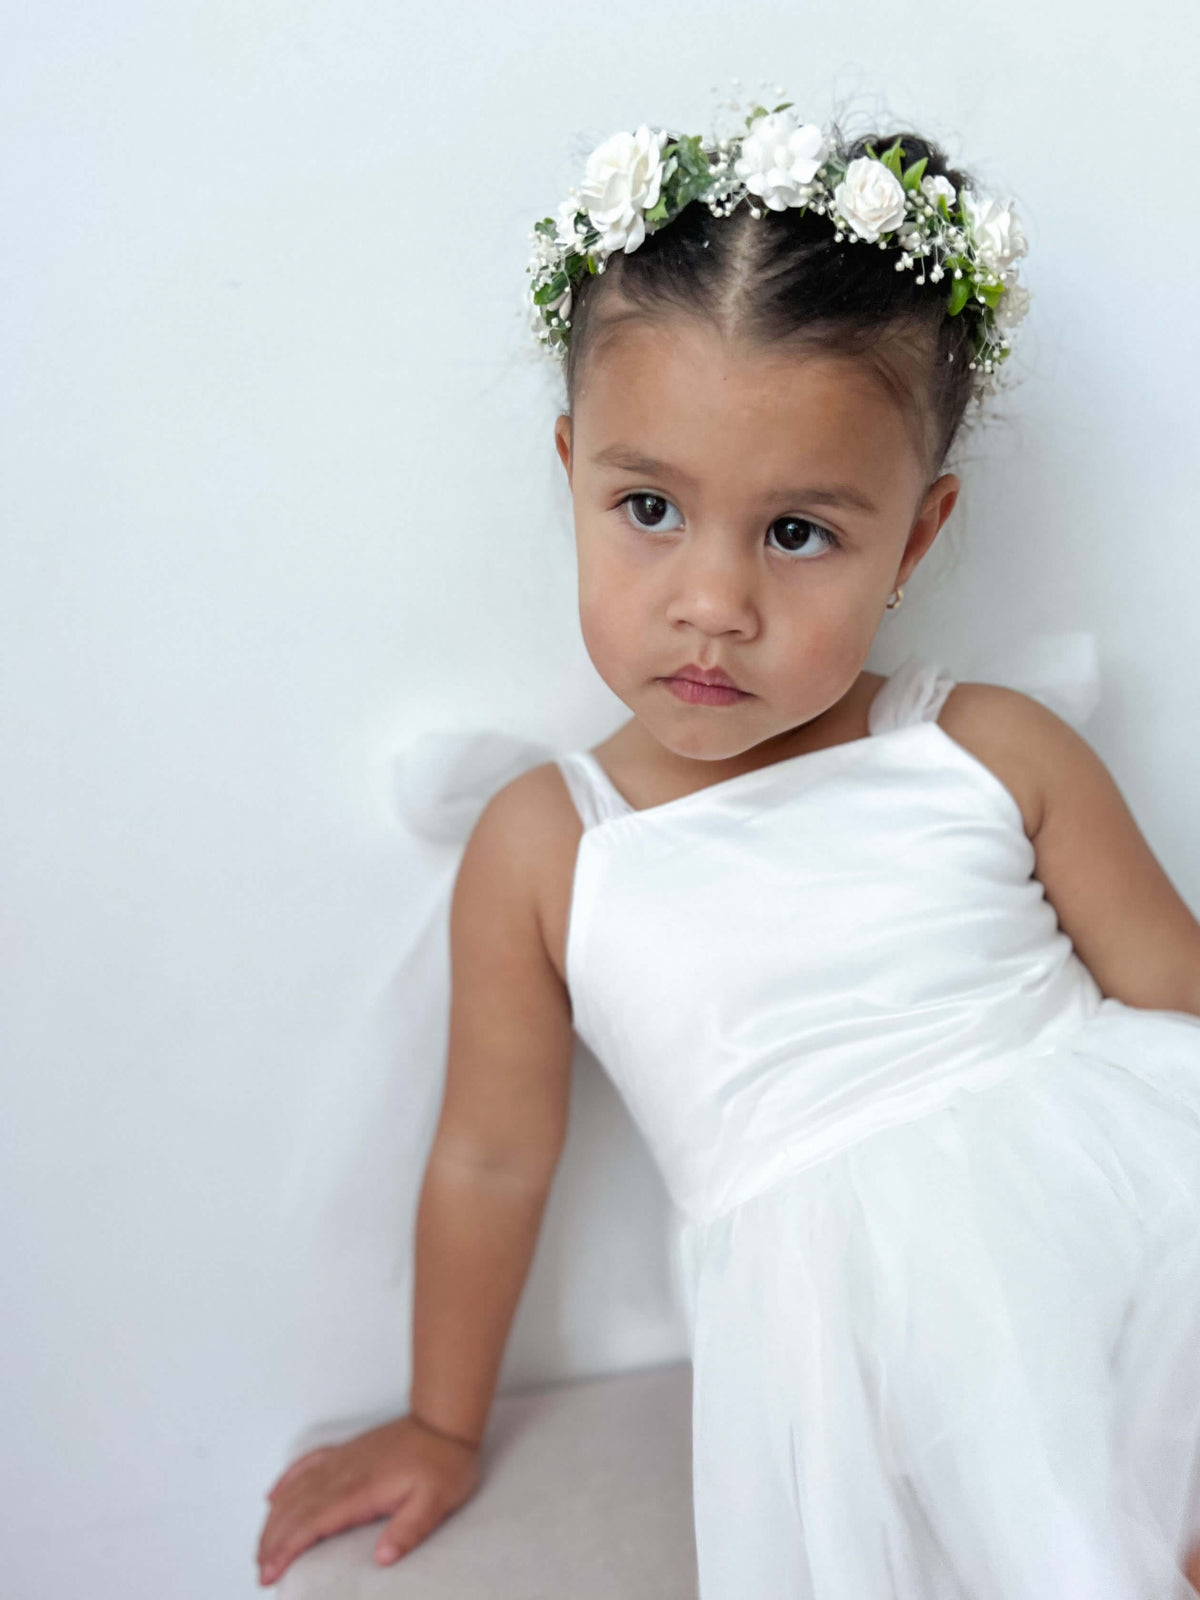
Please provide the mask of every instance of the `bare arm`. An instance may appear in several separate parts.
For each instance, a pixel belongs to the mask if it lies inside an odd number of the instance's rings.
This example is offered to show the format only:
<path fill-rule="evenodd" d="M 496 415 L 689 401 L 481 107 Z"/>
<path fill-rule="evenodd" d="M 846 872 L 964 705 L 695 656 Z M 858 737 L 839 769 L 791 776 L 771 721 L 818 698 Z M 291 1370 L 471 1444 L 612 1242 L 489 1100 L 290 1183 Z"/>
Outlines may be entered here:
<path fill-rule="evenodd" d="M 1138 827 L 1116 783 L 1095 751 L 1072 727 L 1034 699 L 1007 688 L 984 684 L 960 684 L 950 693 L 940 720 L 947 730 L 1006 782 L 1021 806 L 1036 856 L 1036 872 L 1063 928 L 1104 994 L 1136 1007 L 1200 1013 L 1200 924 L 1171 882 Z"/>
<path fill-rule="evenodd" d="M 273 1584 L 296 1556 L 320 1538 L 385 1515 L 391 1518 L 376 1544 L 376 1560 L 389 1564 L 419 1543 L 473 1492 L 478 1482 L 478 1453 L 509 1328 L 528 1270 L 567 1125 L 572 1029 L 567 991 L 549 954 L 548 915 L 577 824 L 558 778 L 542 767 L 506 786 L 486 808 L 464 852 L 451 907 L 452 992 L 448 1057 L 442 1107 L 417 1207 L 413 1372 L 410 1413 L 335 1447 L 310 1452 L 282 1473 L 268 1496 L 272 1506 L 259 1543 L 260 1582 Z"/>
<path fill-rule="evenodd" d="M 466 849 L 451 909 L 452 992 L 448 1065 L 442 1110 L 426 1170 L 417 1217 L 412 1412 L 430 1426 L 476 1443 L 483 1433 L 507 1334 L 531 1261 L 547 1195 L 566 1136 L 572 1032 L 569 998 L 549 955 L 537 890 L 545 859 L 541 808 L 529 805 L 528 790 L 545 779 L 535 772 L 503 791 L 486 810 Z"/>

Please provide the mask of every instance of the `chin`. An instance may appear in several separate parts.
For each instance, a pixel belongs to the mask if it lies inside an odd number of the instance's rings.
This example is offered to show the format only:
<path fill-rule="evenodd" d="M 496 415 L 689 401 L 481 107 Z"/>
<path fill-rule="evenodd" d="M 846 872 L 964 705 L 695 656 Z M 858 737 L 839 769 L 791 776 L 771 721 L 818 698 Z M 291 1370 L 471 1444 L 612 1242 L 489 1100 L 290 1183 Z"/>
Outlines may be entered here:
<path fill-rule="evenodd" d="M 681 720 L 671 725 L 666 719 L 639 717 L 646 729 L 670 752 L 682 758 L 701 761 L 719 761 L 733 759 L 754 747 L 770 735 L 735 724 L 732 720 L 721 720 L 709 711 L 712 720 L 706 725 L 699 715 L 688 723 Z"/>

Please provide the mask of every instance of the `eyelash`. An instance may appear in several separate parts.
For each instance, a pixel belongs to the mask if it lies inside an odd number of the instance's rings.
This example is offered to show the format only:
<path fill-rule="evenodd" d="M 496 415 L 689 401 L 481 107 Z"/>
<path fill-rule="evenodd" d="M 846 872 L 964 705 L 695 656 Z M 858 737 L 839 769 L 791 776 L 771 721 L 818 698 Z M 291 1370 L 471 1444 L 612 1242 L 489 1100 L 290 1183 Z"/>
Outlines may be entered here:
<path fill-rule="evenodd" d="M 661 530 L 649 527 L 637 521 L 628 509 L 633 501 L 641 499 L 661 500 L 665 504 L 679 510 L 666 497 L 644 491 L 635 491 L 623 497 L 617 504 L 623 509 L 628 524 L 643 533 L 653 533 Z M 809 518 L 786 515 L 775 519 L 771 526 L 783 521 L 802 523 L 817 531 L 827 543 L 827 547 L 841 548 L 841 541 L 833 531 Z M 781 554 L 794 556 L 798 559 L 805 559 L 799 552 L 780 550 Z M 778 545 L 770 547 L 779 549 Z"/>

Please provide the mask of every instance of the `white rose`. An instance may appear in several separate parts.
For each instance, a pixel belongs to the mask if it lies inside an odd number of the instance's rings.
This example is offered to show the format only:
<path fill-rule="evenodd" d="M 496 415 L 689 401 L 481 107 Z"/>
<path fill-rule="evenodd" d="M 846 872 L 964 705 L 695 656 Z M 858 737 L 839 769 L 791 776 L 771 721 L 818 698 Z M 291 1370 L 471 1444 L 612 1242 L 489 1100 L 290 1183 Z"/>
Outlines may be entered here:
<path fill-rule="evenodd" d="M 621 131 L 600 145 L 590 156 L 579 195 L 581 205 L 600 234 L 599 247 L 605 254 L 622 249 L 628 254 L 640 246 L 645 237 L 644 213 L 655 206 L 659 198 L 663 171 L 662 150 L 668 138 L 666 131 L 653 132 L 644 124 L 633 134 Z"/>
<path fill-rule="evenodd" d="M 876 241 L 882 233 L 895 229 L 905 217 L 905 190 L 891 170 L 880 161 L 867 157 L 860 157 L 851 161 L 847 167 L 844 180 L 836 186 L 833 197 L 836 210 L 848 225 L 862 238 L 870 242 Z"/>
<path fill-rule="evenodd" d="M 1010 205 L 991 199 L 981 201 L 967 193 L 963 198 L 968 220 L 980 260 L 989 271 L 1001 276 L 1010 264 L 1027 252 L 1027 243 Z"/>
<path fill-rule="evenodd" d="M 957 192 L 951 182 L 942 175 L 922 177 L 920 187 L 923 195 L 936 207 L 939 197 L 944 197 L 948 207 L 952 209 L 957 199 Z"/>
<path fill-rule="evenodd" d="M 768 208 L 777 211 L 805 203 L 808 198 L 807 186 L 813 179 L 828 153 L 828 143 L 818 127 L 812 124 L 800 125 L 788 110 L 760 116 L 752 123 L 741 144 L 741 154 L 734 166 L 735 175 L 744 182 L 751 193 L 760 197 Z"/>
<path fill-rule="evenodd" d="M 1030 292 L 1012 277 L 1006 283 L 1006 288 L 995 309 L 994 316 L 996 326 L 1001 333 L 1007 334 L 1023 319 L 1027 312 L 1032 298 Z"/>

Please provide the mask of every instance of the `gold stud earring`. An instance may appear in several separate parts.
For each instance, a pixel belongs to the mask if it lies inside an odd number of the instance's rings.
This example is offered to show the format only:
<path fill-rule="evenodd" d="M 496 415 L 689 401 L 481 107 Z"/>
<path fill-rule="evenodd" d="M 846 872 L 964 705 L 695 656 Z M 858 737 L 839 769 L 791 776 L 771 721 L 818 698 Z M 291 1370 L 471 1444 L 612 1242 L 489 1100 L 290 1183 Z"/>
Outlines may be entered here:
<path fill-rule="evenodd" d="M 903 587 L 899 587 L 888 599 L 885 606 L 889 609 L 898 608 L 902 601 L 904 592 Z"/>

